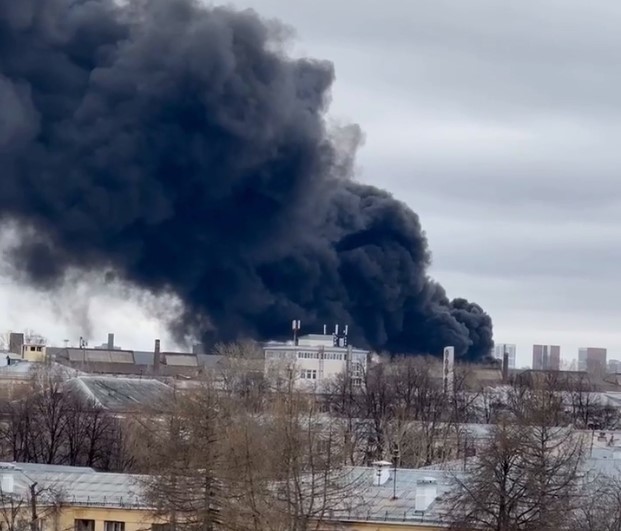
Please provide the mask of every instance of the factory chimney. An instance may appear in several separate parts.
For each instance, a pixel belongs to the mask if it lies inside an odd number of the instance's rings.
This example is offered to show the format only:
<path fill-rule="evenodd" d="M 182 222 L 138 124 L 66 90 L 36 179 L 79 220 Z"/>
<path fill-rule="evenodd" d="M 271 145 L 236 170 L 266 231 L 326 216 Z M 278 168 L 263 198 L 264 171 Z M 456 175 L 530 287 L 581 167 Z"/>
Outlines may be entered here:
<path fill-rule="evenodd" d="M 509 369 L 509 354 L 508 352 L 504 352 L 503 356 L 502 367 L 502 379 L 503 383 L 507 383 L 508 381 Z"/>
<path fill-rule="evenodd" d="M 9 351 L 14 354 L 22 355 L 22 353 L 24 342 L 24 333 L 10 333 L 9 340 Z"/>
<path fill-rule="evenodd" d="M 156 338 L 154 348 L 154 355 L 153 366 L 154 374 L 157 374 L 156 375 L 160 373 L 161 359 L 160 346 L 160 340 Z"/>
<path fill-rule="evenodd" d="M 444 348 L 443 367 L 443 376 L 444 392 L 449 395 L 452 395 L 454 390 L 454 346 L 448 346 Z"/>

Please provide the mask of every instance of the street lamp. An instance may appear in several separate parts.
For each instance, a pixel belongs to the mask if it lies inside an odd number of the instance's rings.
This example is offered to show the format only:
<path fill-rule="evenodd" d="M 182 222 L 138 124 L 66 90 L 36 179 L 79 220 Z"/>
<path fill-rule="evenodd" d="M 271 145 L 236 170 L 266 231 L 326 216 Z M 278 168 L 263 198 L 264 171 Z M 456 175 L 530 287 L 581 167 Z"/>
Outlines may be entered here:
<path fill-rule="evenodd" d="M 397 444 L 394 444 L 392 453 L 393 461 L 393 500 L 397 500 L 396 491 L 397 468 L 399 457 L 399 450 Z"/>

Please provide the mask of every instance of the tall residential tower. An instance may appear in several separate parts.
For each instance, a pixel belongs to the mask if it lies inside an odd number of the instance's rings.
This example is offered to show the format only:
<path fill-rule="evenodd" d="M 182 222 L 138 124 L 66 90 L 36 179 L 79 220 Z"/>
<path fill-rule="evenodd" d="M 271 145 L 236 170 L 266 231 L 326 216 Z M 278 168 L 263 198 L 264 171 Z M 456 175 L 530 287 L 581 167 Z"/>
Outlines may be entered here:
<path fill-rule="evenodd" d="M 556 371 L 560 370 L 560 346 L 556 345 L 542 345 L 537 344 L 533 345 L 532 364 L 532 368 L 535 370 L 551 370 Z"/>

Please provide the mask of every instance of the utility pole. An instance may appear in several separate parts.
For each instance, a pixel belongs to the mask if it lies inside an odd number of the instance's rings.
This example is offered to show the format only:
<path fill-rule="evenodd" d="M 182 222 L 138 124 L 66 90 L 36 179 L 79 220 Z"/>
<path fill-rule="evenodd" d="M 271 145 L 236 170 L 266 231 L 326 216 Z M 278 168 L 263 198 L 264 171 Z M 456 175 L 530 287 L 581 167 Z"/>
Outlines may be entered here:
<path fill-rule="evenodd" d="M 393 500 L 397 499 L 396 493 L 397 475 L 397 468 L 399 456 L 399 450 L 396 442 L 393 447 Z"/>
<path fill-rule="evenodd" d="M 37 502 L 37 494 L 36 489 L 37 485 L 36 481 L 29 486 L 30 492 L 31 514 L 31 518 L 30 531 L 38 531 L 38 525 Z"/>

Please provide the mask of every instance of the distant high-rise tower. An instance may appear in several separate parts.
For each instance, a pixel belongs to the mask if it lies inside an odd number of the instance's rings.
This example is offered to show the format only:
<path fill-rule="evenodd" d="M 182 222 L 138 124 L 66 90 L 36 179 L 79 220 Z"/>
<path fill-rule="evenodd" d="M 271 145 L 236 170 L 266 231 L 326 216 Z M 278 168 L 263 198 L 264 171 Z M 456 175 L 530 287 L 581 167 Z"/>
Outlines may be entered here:
<path fill-rule="evenodd" d="M 560 346 L 556 345 L 542 345 L 537 344 L 533 345 L 532 364 L 532 368 L 535 370 L 551 370 L 556 371 L 560 370 Z"/>
<path fill-rule="evenodd" d="M 579 349 L 578 362 L 578 369 L 582 371 L 586 371 L 593 374 L 602 374 L 606 372 L 607 362 L 607 348 L 584 347 Z"/>
<path fill-rule="evenodd" d="M 443 370 L 443 375 L 444 389 L 447 394 L 452 394 L 454 387 L 454 347 L 450 346 L 444 347 Z"/>
<path fill-rule="evenodd" d="M 494 345 L 492 352 L 492 356 L 496 359 L 503 363 L 504 355 L 506 352 L 508 355 L 508 368 L 514 369 L 516 365 L 516 344 L 510 344 L 500 343 Z"/>

